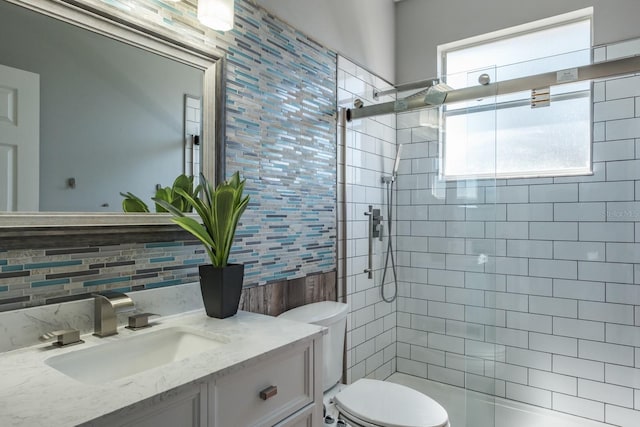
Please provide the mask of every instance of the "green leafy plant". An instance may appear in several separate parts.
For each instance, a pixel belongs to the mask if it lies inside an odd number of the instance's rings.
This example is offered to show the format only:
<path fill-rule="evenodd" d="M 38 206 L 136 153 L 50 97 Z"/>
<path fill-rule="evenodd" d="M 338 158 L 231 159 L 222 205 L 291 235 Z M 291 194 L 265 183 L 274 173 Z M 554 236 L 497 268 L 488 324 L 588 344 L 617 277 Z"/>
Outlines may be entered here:
<path fill-rule="evenodd" d="M 192 212 L 192 206 L 189 202 L 181 193 L 189 194 L 192 198 L 197 196 L 202 187 L 200 185 L 194 188 L 193 183 L 193 177 L 188 177 L 182 173 L 175 180 L 172 187 L 157 188 L 155 196 L 152 200 L 156 201 L 155 208 L 157 213 L 170 212 L 162 205 L 155 200 L 161 200 L 169 204 L 181 212 Z M 150 212 L 149 208 L 146 203 L 132 193 L 120 193 L 124 198 L 122 203 L 123 211 L 128 213 L 133 212 Z"/>
<path fill-rule="evenodd" d="M 171 220 L 190 233 L 203 243 L 213 266 L 218 267 L 225 267 L 228 263 L 228 259 L 232 246 L 238 222 L 249 202 L 249 196 L 242 197 L 246 180 L 241 180 L 239 172 L 235 172 L 229 180 L 220 184 L 215 188 L 201 175 L 203 193 L 202 197 L 190 194 L 181 189 L 175 190 L 191 204 L 200 217 L 202 224 L 193 218 L 187 216 L 171 204 L 156 198 L 153 200 L 174 215 Z"/>
<path fill-rule="evenodd" d="M 140 198 L 129 192 L 125 193 L 121 193 L 119 194 L 125 198 L 122 203 L 122 207 L 124 212 L 128 213 L 135 212 L 149 212 L 149 209 L 146 203 L 140 199 Z"/>

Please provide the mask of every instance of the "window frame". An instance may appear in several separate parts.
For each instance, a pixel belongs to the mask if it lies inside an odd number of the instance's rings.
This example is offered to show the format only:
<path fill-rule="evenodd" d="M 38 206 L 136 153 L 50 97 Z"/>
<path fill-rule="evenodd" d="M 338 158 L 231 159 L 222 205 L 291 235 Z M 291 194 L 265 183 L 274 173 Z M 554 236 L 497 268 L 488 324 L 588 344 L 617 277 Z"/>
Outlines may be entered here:
<path fill-rule="evenodd" d="M 560 94 L 552 97 L 552 102 L 565 99 L 589 98 L 588 136 L 589 144 L 587 169 L 578 168 L 558 170 L 538 171 L 526 170 L 521 173 L 513 172 L 498 173 L 496 169 L 489 173 L 446 174 L 446 122 L 447 116 L 446 105 L 439 107 L 439 113 L 441 126 L 439 132 L 439 174 L 441 179 L 445 181 L 457 181 L 473 179 L 511 179 L 586 176 L 593 175 L 593 81 L 588 89 L 567 94 Z M 527 23 L 448 43 L 437 45 L 437 68 L 439 76 L 447 76 L 446 60 L 449 53 L 502 40 L 506 40 L 524 35 L 530 34 L 579 22 L 589 21 L 589 30 L 590 62 L 593 63 L 593 6 L 579 10 Z M 524 100 L 513 100 L 500 103 L 495 103 L 490 106 L 484 105 L 476 107 L 479 111 L 489 109 L 496 111 L 500 109 L 511 108 L 529 104 Z M 467 114 L 474 111 L 467 110 L 451 111 L 452 115 Z M 497 66 L 508 66 L 513 64 L 505 64 Z"/>

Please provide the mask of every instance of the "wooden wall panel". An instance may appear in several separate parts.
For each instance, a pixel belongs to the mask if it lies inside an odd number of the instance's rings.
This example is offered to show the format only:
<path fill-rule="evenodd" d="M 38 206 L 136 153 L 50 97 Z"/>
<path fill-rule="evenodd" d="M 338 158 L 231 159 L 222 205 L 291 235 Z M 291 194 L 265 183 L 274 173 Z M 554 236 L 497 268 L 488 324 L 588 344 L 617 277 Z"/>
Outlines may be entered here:
<path fill-rule="evenodd" d="M 309 303 L 330 300 L 335 301 L 337 296 L 336 281 L 336 271 L 326 273 L 312 274 L 306 277 L 269 283 L 265 285 L 251 287 L 243 289 L 240 304 L 240 310 L 276 316 L 290 309 Z"/>

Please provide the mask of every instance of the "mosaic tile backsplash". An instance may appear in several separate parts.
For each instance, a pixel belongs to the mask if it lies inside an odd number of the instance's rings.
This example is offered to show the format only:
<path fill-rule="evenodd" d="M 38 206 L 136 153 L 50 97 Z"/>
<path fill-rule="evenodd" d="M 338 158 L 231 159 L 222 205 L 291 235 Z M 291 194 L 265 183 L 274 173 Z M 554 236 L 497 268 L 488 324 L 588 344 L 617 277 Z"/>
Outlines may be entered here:
<path fill-rule="evenodd" d="M 205 46 L 224 52 L 227 58 L 226 162 L 228 175 L 238 170 L 247 180 L 246 191 L 251 197 L 251 204 L 243 216 L 230 262 L 245 263 L 245 287 L 335 270 L 336 263 L 336 54 L 247 0 L 236 0 L 236 24 L 234 30 L 224 33 L 209 30 L 200 25 L 196 17 L 196 2 L 185 0 L 175 3 L 152 0 L 125 1 L 109 0 L 81 0 L 85 4 L 107 10 L 147 27 L 159 29 L 187 44 Z M 197 264 L 206 262 L 202 247 L 192 242 L 168 242 L 100 247 L 20 250 L 0 252 L 0 310 L 4 310 L 59 301 L 54 299 L 108 288 L 131 290 L 197 281 Z"/>
<path fill-rule="evenodd" d="M 197 281 L 198 277 L 197 265 L 205 262 L 206 255 L 204 249 L 196 242 L 161 242 L 61 249 L 31 250 L 16 250 L 0 252 L 0 311 L 30 306 L 63 302 L 85 296 L 92 292 L 110 289 L 126 292 L 168 286 Z"/>

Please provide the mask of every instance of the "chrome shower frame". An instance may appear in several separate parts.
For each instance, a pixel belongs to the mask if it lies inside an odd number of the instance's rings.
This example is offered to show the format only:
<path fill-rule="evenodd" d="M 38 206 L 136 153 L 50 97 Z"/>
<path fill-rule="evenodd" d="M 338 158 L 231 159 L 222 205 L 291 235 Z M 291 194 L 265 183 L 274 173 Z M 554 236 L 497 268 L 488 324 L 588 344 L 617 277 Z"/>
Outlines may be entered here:
<path fill-rule="evenodd" d="M 492 83 L 451 90 L 446 92 L 444 99 L 417 96 L 412 96 L 400 100 L 377 104 L 356 109 L 347 109 L 346 114 L 346 121 L 390 113 L 408 111 L 428 107 L 437 107 L 445 104 L 483 98 L 490 96 L 495 96 L 565 84 L 629 74 L 640 72 L 640 55 L 616 60 L 605 61 L 593 64 L 518 78 Z M 429 89 L 438 85 L 437 80 L 430 80 Z"/>

